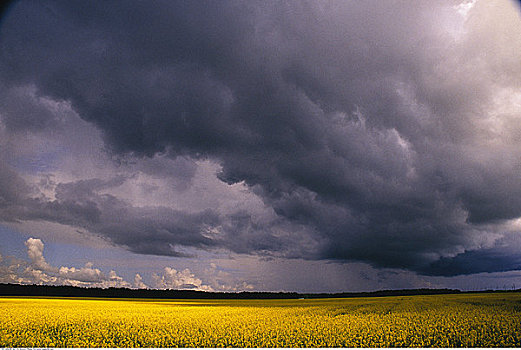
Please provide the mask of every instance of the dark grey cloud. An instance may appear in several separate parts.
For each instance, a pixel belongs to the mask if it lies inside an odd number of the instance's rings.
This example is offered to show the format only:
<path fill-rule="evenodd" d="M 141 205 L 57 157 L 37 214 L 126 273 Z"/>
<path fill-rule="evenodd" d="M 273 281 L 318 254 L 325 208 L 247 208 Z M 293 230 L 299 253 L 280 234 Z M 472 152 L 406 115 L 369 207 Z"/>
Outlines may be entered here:
<path fill-rule="evenodd" d="M 159 206 L 138 207 L 103 191 L 121 186 L 128 179 L 124 177 L 116 177 L 109 180 L 93 179 L 59 183 L 56 187 L 54 200 L 41 195 L 36 197 L 28 191 L 17 194 L 1 193 L 0 216 L 3 222 L 36 221 L 48 221 L 70 226 L 97 234 L 115 244 L 123 246 L 136 253 L 158 255 L 188 257 L 193 256 L 193 250 L 186 251 L 186 247 L 210 250 L 223 249 L 238 253 L 285 256 L 291 254 L 290 239 L 278 236 L 271 231 L 269 226 L 259 225 L 251 215 L 243 210 L 230 213 L 218 213 L 214 210 L 208 209 L 200 211 L 185 211 Z M 14 176 L 9 182 L 5 182 L 0 171 L 0 182 L 10 189 L 27 187 L 24 181 L 13 172 L 7 174 Z M 276 226 L 277 221 L 269 225 Z"/>
<path fill-rule="evenodd" d="M 9 131 L 14 132 L 22 130 L 38 131 L 57 126 L 56 117 L 51 111 L 42 104 L 41 97 L 35 94 L 35 89 L 20 88 L 10 89 L 0 88 L 2 92 L 0 95 L 0 111 L 5 126 Z"/>
<path fill-rule="evenodd" d="M 502 272 L 521 269 L 521 258 L 519 254 L 519 232 L 506 232 L 503 237 L 496 242 L 495 246 L 481 249 L 465 251 L 453 257 L 443 257 L 436 261 L 425 267 L 423 272 L 427 275 L 441 275 L 450 276 L 486 272 Z"/>
<path fill-rule="evenodd" d="M 29 188 L 23 179 L 20 178 L 15 170 L 5 164 L 0 163 L 0 208 L 5 208 L 21 200 L 29 194 Z"/>
<path fill-rule="evenodd" d="M 222 247 L 237 252 L 267 254 L 276 252 L 304 258 L 367 262 L 375 266 L 404 268 L 438 276 L 520 268 L 514 251 L 503 254 L 502 263 L 473 268 L 473 262 L 495 254 L 500 245 L 493 238 L 504 233 L 492 225 L 521 217 L 521 183 L 519 175 L 519 109 L 504 111 L 497 106 L 497 95 L 519 87 L 521 71 L 513 62 L 519 62 L 519 40 L 504 34 L 520 28 L 516 13 L 503 21 L 512 27 L 496 27 L 500 10 L 508 7 L 509 3 L 477 4 L 466 23 L 467 34 L 457 28 L 462 19 L 452 7 L 459 2 L 322 2 L 100 2 L 55 1 L 42 3 L 18 2 L 2 23 L 0 77 L 11 95 L 25 86 L 35 86 L 35 95 L 69 103 L 81 118 L 99 127 L 111 152 L 124 157 L 148 158 L 160 153 L 172 158 L 211 159 L 223 166 L 219 178 L 230 185 L 242 181 L 280 216 L 276 226 L 299 225 L 319 243 L 312 254 L 294 241 L 272 233 L 275 227 L 257 224 L 246 211 L 226 216 L 210 211 L 188 214 L 165 209 L 132 208 L 115 197 L 92 194 L 94 183 L 60 184 L 55 201 L 25 203 L 31 216 L 85 227 L 137 252 L 169 255 L 169 244 L 201 248 Z M 38 115 L 28 103 L 16 108 L 28 122 L 10 117 L 9 104 L 0 112 L 7 128 L 44 128 L 53 118 Z M 206 226 L 221 228 L 219 243 L 203 234 Z M 150 164 L 148 172 L 168 177 L 159 164 Z M 502 35 L 483 33 L 483 28 L 495 27 Z M 188 170 L 178 176 L 190 179 L 194 173 Z"/>

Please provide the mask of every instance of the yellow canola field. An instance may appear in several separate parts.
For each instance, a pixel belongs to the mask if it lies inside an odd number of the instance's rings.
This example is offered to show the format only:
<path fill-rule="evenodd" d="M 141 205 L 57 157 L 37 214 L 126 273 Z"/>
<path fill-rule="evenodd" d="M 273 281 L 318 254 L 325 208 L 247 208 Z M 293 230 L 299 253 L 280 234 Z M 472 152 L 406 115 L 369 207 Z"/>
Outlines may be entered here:
<path fill-rule="evenodd" d="M 0 347 L 521 347 L 521 293 L 484 294 L 337 299 L 283 300 L 155 300 L 138 299 L 122 300 L 65 298 L 0 298 Z"/>

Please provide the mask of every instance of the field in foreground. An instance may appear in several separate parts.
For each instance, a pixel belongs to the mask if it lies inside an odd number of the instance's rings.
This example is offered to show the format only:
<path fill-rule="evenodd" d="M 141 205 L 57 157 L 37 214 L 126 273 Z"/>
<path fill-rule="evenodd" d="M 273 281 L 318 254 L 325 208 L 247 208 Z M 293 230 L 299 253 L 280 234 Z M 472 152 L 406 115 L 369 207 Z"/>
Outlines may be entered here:
<path fill-rule="evenodd" d="M 0 347 L 404 347 L 521 347 L 521 293 L 503 293 L 498 294 L 479 294 L 338 299 L 282 300 L 120 300 L 60 298 L 23 298 L 5 297 L 0 299 Z"/>

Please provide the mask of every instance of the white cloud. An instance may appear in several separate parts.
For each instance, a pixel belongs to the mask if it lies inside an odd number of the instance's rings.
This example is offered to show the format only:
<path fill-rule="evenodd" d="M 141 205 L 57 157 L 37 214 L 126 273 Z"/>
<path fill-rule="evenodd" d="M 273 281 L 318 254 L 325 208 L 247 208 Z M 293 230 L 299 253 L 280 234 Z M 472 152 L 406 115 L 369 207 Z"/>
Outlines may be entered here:
<path fill-rule="evenodd" d="M 144 283 L 140 274 L 136 274 L 134 280 L 134 282 L 133 287 L 137 289 L 145 289 L 149 287 Z"/>
<path fill-rule="evenodd" d="M 473 8 L 477 1 L 478 0 L 471 0 L 469 1 L 465 1 L 454 7 L 459 14 L 463 17 L 466 18 L 468 15 L 469 11 Z"/>
<path fill-rule="evenodd" d="M 208 277 L 208 281 L 209 285 L 211 285 L 213 289 L 220 291 L 234 292 L 243 291 L 253 290 L 255 286 L 251 284 L 244 281 L 238 281 L 237 277 L 228 272 L 224 270 L 214 263 L 210 263 L 210 268 L 205 270 L 205 273 Z"/>
<path fill-rule="evenodd" d="M 153 274 L 152 278 L 154 287 L 160 289 L 181 289 L 192 290 L 213 291 L 212 287 L 203 284 L 201 279 L 197 278 L 189 269 L 185 269 L 181 271 L 177 271 L 175 268 L 165 267 L 162 275 Z"/>
<path fill-rule="evenodd" d="M 131 288 L 132 284 L 126 281 L 120 276 L 119 277 L 113 269 L 109 273 L 108 280 L 105 280 L 101 282 L 100 287 L 105 288 L 113 287 L 114 288 Z"/>
<path fill-rule="evenodd" d="M 130 288 L 132 285 L 121 277 L 112 269 L 107 277 L 100 269 L 93 267 L 93 263 L 89 262 L 80 268 L 63 266 L 57 267 L 50 265 L 45 259 L 43 254 L 44 246 L 43 242 L 39 239 L 33 238 L 29 238 L 25 243 L 30 261 L 30 264 L 20 260 L 15 263 L 5 264 L 0 269 L 0 280 L 9 283 L 38 284 L 69 285 L 75 286 L 109 288 L 110 287 L 121 287 Z"/>
<path fill-rule="evenodd" d="M 190 269 L 178 270 L 172 267 L 166 267 L 159 273 L 152 274 L 152 281 L 149 286 L 144 282 L 141 274 L 136 273 L 132 283 L 128 282 L 113 269 L 107 274 L 94 266 L 92 262 L 87 262 L 83 267 L 53 266 L 46 261 L 44 254 L 44 244 L 41 239 L 29 238 L 25 243 L 30 262 L 9 256 L 0 256 L 0 283 L 34 284 L 47 285 L 66 285 L 82 287 L 117 288 L 126 288 L 145 289 L 149 288 L 187 290 L 212 291 L 241 291 L 254 289 L 253 285 L 243 281 L 213 263 L 202 272 L 201 278 L 195 275 Z"/>
<path fill-rule="evenodd" d="M 72 280 L 61 281 L 56 277 L 48 274 L 40 270 L 29 267 L 25 269 L 22 279 L 22 284 L 61 284 L 58 282 L 65 282 L 63 284 L 73 285 L 77 285 L 76 281 Z"/>
<path fill-rule="evenodd" d="M 182 289 L 208 291 L 231 292 L 235 292 L 253 290 L 255 286 L 224 270 L 214 263 L 211 263 L 209 268 L 203 270 L 199 278 L 187 268 L 181 271 L 175 269 L 170 267 L 165 267 L 161 275 L 155 274 L 152 275 L 152 287 L 159 289 Z"/>
<path fill-rule="evenodd" d="M 43 255 L 44 244 L 40 239 L 30 238 L 25 242 L 27 249 L 27 253 L 30 259 L 32 264 L 36 269 L 49 272 L 51 271 L 56 272 L 58 269 L 54 268 L 47 263 Z"/>
<path fill-rule="evenodd" d="M 0 283 L 24 283 L 24 279 L 25 278 L 21 277 L 24 267 L 25 269 L 27 264 L 24 260 L 17 259 L 11 256 L 0 256 Z"/>
<path fill-rule="evenodd" d="M 101 282 L 106 279 L 100 269 L 92 268 L 93 264 L 89 262 L 83 267 L 78 269 L 74 267 L 66 267 L 64 266 L 60 267 L 59 272 L 60 277 L 67 279 L 71 279 L 80 281 L 85 282 Z"/>

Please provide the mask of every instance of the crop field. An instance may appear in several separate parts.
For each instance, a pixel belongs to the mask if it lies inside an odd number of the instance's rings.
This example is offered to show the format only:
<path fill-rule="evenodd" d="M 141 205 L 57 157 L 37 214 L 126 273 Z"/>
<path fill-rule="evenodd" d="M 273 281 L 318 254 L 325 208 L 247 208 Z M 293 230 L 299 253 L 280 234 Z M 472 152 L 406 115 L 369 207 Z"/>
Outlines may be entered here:
<path fill-rule="evenodd" d="M 482 294 L 333 299 L 287 300 L 175 300 L 139 299 L 121 300 L 65 298 L 28 298 L 8 297 L 0 298 L 0 347 L 521 347 L 521 293 L 502 293 L 498 294 Z"/>

